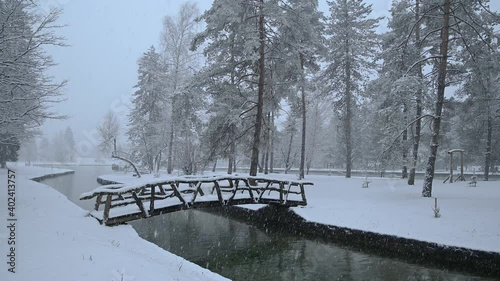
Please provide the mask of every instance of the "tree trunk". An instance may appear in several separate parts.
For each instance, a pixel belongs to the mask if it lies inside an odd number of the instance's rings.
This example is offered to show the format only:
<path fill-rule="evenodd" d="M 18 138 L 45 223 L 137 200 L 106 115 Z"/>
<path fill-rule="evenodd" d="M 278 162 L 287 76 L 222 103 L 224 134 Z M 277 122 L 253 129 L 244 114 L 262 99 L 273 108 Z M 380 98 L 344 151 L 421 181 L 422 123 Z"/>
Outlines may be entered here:
<path fill-rule="evenodd" d="M 271 129 L 271 114 L 272 113 L 268 112 L 267 117 L 267 123 L 268 125 L 266 133 L 266 144 L 265 157 L 264 170 L 264 174 L 268 174 L 269 172 L 269 153 L 270 147 Z"/>
<path fill-rule="evenodd" d="M 171 128 L 171 129 L 169 137 L 169 145 L 167 161 L 167 172 L 168 174 L 172 174 L 173 166 L 172 160 L 173 156 L 172 157 L 173 152 L 173 148 L 174 130 L 174 125 L 172 121 Z"/>
<path fill-rule="evenodd" d="M 274 172 L 274 141 L 275 135 L 274 116 L 274 111 L 272 111 L 271 114 L 271 129 L 272 127 L 270 138 L 270 147 L 269 172 L 272 173 Z"/>
<path fill-rule="evenodd" d="M 264 173 L 264 171 L 266 163 L 266 156 L 268 148 L 268 129 L 264 128 L 262 135 L 262 143 L 261 150 L 262 148 L 260 163 L 259 169 L 259 173 Z M 267 114 L 263 114 L 263 119 L 264 117 Z"/>
<path fill-rule="evenodd" d="M 421 129 L 422 102 L 423 90 L 419 87 L 416 94 L 416 116 L 415 131 L 413 139 L 412 159 L 412 163 L 408 180 L 408 185 L 414 185 L 415 179 L 416 167 L 418 159 L 418 153 L 420 141 Z M 415 9 L 416 17 L 415 38 L 417 47 L 419 54 L 422 51 L 420 39 L 420 0 L 416 0 L 416 4 Z M 418 74 L 417 72 L 418 77 L 422 80 L 423 79 L 422 66 L 420 63 L 417 67 Z"/>
<path fill-rule="evenodd" d="M 285 174 L 287 174 L 289 169 L 291 168 L 291 164 L 290 162 L 292 146 L 294 135 L 295 130 L 293 128 L 292 131 L 290 133 L 290 138 L 288 146 L 288 148 L 285 160 Z"/>
<path fill-rule="evenodd" d="M 257 110 L 253 143 L 252 150 L 250 169 L 250 176 L 257 176 L 258 162 L 260 141 L 260 137 L 262 124 L 262 118 L 264 98 L 265 82 L 265 40 L 264 19 L 264 15 L 263 10 L 264 0 L 260 0 L 259 23 L 259 60 L 258 65 L 259 71 L 258 94 L 257 106 Z"/>
<path fill-rule="evenodd" d="M 230 151 L 228 161 L 228 168 L 227 172 L 228 174 L 232 174 L 235 169 L 234 165 L 235 161 L 236 143 L 235 145 L 234 139 L 230 146 Z"/>
<path fill-rule="evenodd" d="M 304 62 L 303 56 L 304 55 L 300 54 L 301 74 L 301 99 L 302 127 L 301 150 L 301 156 L 299 170 L 299 180 L 304 178 L 305 155 L 306 146 L 306 108 L 305 85 Z"/>
<path fill-rule="evenodd" d="M 443 27 L 441 33 L 440 58 L 438 69 L 438 78 L 437 98 L 435 106 L 435 110 L 432 128 L 432 138 L 430 146 L 430 155 L 427 164 L 422 193 L 423 197 L 432 197 L 432 187 L 434 175 L 435 165 L 439 143 L 439 137 L 442 111 L 444 102 L 444 94 L 446 86 L 447 65 L 449 33 L 449 23 L 451 0 L 444 0 L 444 8 Z"/>
<path fill-rule="evenodd" d="M 408 178 L 408 171 L 407 164 L 408 160 L 407 158 L 408 150 L 407 146 L 408 134 L 408 130 L 409 129 L 405 128 L 402 136 L 402 156 L 403 160 L 402 171 L 402 179 Z M 407 111 L 408 111 L 406 103 L 405 102 L 403 106 L 404 122 L 404 126 L 407 127 L 408 121 Z"/>
<path fill-rule="evenodd" d="M 346 156 L 346 171 L 345 178 L 351 178 L 352 160 L 352 141 L 351 136 L 352 130 L 351 125 L 352 111 L 351 107 L 352 99 L 351 87 L 350 83 L 351 75 L 350 63 L 349 60 L 346 64 L 346 80 L 345 105 L 346 107 L 344 125 L 345 138 L 346 144 L 345 142 Z"/>
<path fill-rule="evenodd" d="M 492 117 L 490 113 L 488 114 L 487 127 L 487 137 L 486 150 L 485 157 L 484 176 L 484 180 L 487 181 L 489 180 L 489 173 L 491 164 L 492 144 L 492 129 L 493 131 Z"/>

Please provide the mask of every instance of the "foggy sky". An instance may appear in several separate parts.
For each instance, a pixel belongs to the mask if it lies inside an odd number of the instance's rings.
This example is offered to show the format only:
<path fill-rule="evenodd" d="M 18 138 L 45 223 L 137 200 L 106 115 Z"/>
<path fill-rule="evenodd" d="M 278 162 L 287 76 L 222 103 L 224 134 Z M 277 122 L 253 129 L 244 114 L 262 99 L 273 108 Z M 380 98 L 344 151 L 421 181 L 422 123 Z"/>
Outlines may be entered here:
<path fill-rule="evenodd" d="M 64 36 L 69 47 L 47 48 L 57 65 L 50 72 L 58 80 L 69 80 L 64 91 L 67 101 L 55 106 L 53 110 L 71 116 L 66 120 L 47 121 L 42 128 L 45 136 L 51 138 L 53 134 L 70 126 L 73 130 L 76 140 L 86 140 L 92 142 L 93 134 L 102 117 L 111 109 L 120 115 L 123 132 L 127 122 L 127 106 L 137 80 L 137 59 L 152 45 L 158 48 L 163 16 L 168 15 L 175 15 L 183 1 L 167 0 L 107 0 L 41 0 L 48 6 L 58 5 L 64 9 L 58 23 L 68 25 L 57 32 Z M 368 3 L 373 3 L 374 16 L 388 16 L 391 5 L 391 0 L 367 0 Z M 212 0 L 197 0 L 201 12 L 211 7 Z M 325 0 L 320 0 L 320 9 L 327 14 L 327 5 Z M 493 10 L 500 10 L 499 1 L 491 1 Z"/>

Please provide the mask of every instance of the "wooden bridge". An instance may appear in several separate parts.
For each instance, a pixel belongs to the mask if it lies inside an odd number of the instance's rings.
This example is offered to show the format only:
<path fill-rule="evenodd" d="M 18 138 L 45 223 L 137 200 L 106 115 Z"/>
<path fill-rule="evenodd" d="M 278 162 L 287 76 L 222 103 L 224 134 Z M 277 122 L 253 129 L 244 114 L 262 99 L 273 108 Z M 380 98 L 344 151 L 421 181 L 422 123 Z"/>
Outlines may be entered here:
<path fill-rule="evenodd" d="M 276 179 L 264 177 L 234 176 L 226 176 L 196 177 L 181 177 L 144 181 L 131 184 L 113 184 L 101 186 L 90 192 L 85 193 L 80 196 L 80 200 L 88 200 L 96 197 L 95 210 L 90 214 L 102 223 L 109 226 L 121 224 L 134 220 L 187 209 L 248 204 L 275 204 L 287 207 L 303 206 L 307 205 L 304 186 L 314 184 L 311 182 L 296 180 Z M 99 210 L 101 205 L 105 205 L 103 210 Z"/>

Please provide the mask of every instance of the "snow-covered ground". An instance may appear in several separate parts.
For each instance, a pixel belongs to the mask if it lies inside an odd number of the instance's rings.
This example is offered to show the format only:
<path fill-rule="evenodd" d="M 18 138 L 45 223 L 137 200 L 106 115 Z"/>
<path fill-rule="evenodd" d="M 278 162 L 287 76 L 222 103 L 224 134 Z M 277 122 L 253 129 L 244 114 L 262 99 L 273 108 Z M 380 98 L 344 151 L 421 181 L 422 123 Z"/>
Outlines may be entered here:
<path fill-rule="evenodd" d="M 421 197 L 422 180 L 417 180 L 415 186 L 408 186 L 405 180 L 392 178 L 368 178 L 369 188 L 361 188 L 366 178 L 354 178 L 348 179 L 344 177 L 312 175 L 305 179 L 314 182 L 315 186 L 307 186 L 306 191 L 308 206 L 293 208 L 296 213 L 309 221 L 396 236 L 452 246 L 456 246 L 485 251 L 500 252 L 500 181 L 484 182 L 479 180 L 476 187 L 469 186 L 467 182 L 459 182 L 451 184 L 444 184 L 438 180 L 434 181 L 433 198 L 425 198 Z M 132 179 L 129 175 L 117 174 L 102 176 L 106 179 L 124 183 L 138 182 L 151 180 L 152 176 L 146 175 L 141 179 Z M 433 210 L 434 204 L 434 196 L 438 198 L 441 217 L 435 219 Z M 276 177 L 296 179 L 296 175 L 274 175 Z M 255 210 L 265 205 L 248 205 L 243 207 Z"/>
<path fill-rule="evenodd" d="M 39 280 L 55 281 L 60 280 L 122 280 L 126 281 L 141 280 L 228 280 L 168 252 L 151 243 L 141 239 L 131 226 L 106 227 L 101 225 L 93 218 L 87 216 L 88 212 L 68 201 L 66 197 L 48 186 L 34 182 L 28 179 L 49 174 L 64 172 L 64 170 L 47 168 L 15 166 L 16 174 L 15 239 L 15 273 L 9 272 L 8 258 L 5 253 L 10 253 L 8 238 L 13 234 L 7 227 L 11 222 L 7 222 L 7 170 L 0 168 L 0 181 L 2 182 L 0 192 L 0 223 L 0 251 L 2 255 L 0 269 L 0 280 Z"/>
<path fill-rule="evenodd" d="M 343 177 L 313 176 L 307 178 L 316 184 L 308 187 L 306 191 L 308 205 L 302 208 L 294 208 L 295 212 L 309 221 L 392 235 L 451 246 L 456 246 L 486 251 L 500 252 L 500 181 L 484 182 L 479 180 L 476 187 L 470 187 L 467 182 L 458 182 L 451 184 L 444 184 L 440 181 L 434 181 L 433 198 L 422 198 L 421 193 L 423 181 L 417 180 L 415 186 L 408 186 L 405 180 L 384 178 L 367 178 L 370 182 L 368 188 L 361 188 L 365 178 L 357 178 L 347 179 Z M 434 218 L 434 197 L 438 198 L 441 218 Z"/>

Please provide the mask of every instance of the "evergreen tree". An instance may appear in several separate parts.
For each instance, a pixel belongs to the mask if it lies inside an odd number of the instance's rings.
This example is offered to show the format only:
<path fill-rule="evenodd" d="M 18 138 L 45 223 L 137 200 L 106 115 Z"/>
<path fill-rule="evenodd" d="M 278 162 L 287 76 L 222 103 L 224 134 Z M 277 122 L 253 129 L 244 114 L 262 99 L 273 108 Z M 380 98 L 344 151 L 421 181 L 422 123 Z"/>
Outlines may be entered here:
<path fill-rule="evenodd" d="M 71 162 L 73 162 L 75 159 L 75 141 L 73 133 L 70 127 L 67 127 L 64 133 L 64 145 L 66 153 L 66 158 Z"/>
<path fill-rule="evenodd" d="M 463 43 L 466 47 L 461 50 L 460 56 L 464 62 L 465 73 L 461 90 L 461 94 L 467 98 L 466 103 L 469 107 L 462 111 L 470 113 L 461 117 L 465 119 L 460 124 L 465 123 L 466 131 L 470 131 L 474 133 L 469 135 L 474 145 L 468 149 L 474 149 L 480 147 L 484 150 L 483 168 L 484 176 L 484 180 L 488 181 L 490 171 L 492 167 L 492 162 L 495 148 L 494 142 L 500 134 L 497 129 L 500 122 L 500 86 L 498 83 L 500 76 L 500 67 L 497 62 L 500 61 L 500 54 L 499 43 L 500 33 L 494 29 L 494 25 L 499 23 L 500 15 L 492 16 L 488 11 L 484 11 L 476 15 L 475 21 L 483 23 L 480 30 L 467 26 L 462 27 Z M 482 138 L 477 139 L 478 135 Z"/>
<path fill-rule="evenodd" d="M 494 15 L 491 11 L 486 10 L 488 1 L 471 0 L 466 2 L 447 0 L 440 1 L 435 0 L 427 2 L 423 16 L 426 20 L 427 34 L 422 38 L 431 41 L 431 47 L 427 51 L 432 59 L 436 61 L 431 75 L 434 75 L 436 91 L 434 111 L 431 136 L 430 153 L 427 163 L 422 193 L 423 197 L 431 197 L 435 166 L 440 142 L 440 134 L 443 112 L 443 108 L 445 101 L 445 88 L 452 83 L 457 81 L 460 73 L 458 63 L 460 61 L 457 56 L 459 52 L 462 48 L 468 48 L 469 39 L 479 43 L 479 46 L 487 47 L 488 43 L 484 38 L 484 28 L 489 24 L 482 20 L 479 14 L 482 10 L 491 15 L 498 21 L 498 15 Z M 472 54 L 475 52 L 472 49 L 468 49 Z M 453 68 L 448 66 L 453 64 Z M 499 24 L 496 21 L 494 25 Z M 456 40 L 450 40 L 452 38 Z"/>
<path fill-rule="evenodd" d="M 368 18 L 372 10 L 371 5 L 367 5 L 361 0 L 338 0 L 328 2 L 331 15 L 327 18 L 326 30 L 327 38 L 326 45 L 328 52 L 326 58 L 326 68 L 322 74 L 326 92 L 333 96 L 336 108 L 342 112 L 343 130 L 345 149 L 345 159 L 346 177 L 351 177 L 353 150 L 353 138 L 352 134 L 353 128 L 353 109 L 356 105 L 356 97 L 361 95 L 364 83 L 368 80 L 368 74 L 376 68 L 373 60 L 377 52 L 377 36 L 375 32 L 379 19 Z"/>
<path fill-rule="evenodd" d="M 138 89 L 133 95 L 132 103 L 133 107 L 129 115 L 129 128 L 128 133 L 129 139 L 134 148 L 133 155 L 144 165 L 151 171 L 157 170 L 160 158 L 163 151 L 167 148 L 168 142 L 165 111 L 167 105 L 164 81 L 165 68 L 160 59 L 160 56 L 152 45 L 147 52 L 139 59 L 138 66 L 138 84 L 134 87 Z"/>
<path fill-rule="evenodd" d="M 208 63 L 199 75 L 200 81 L 211 97 L 208 113 L 210 118 L 206 134 L 208 141 L 207 147 L 210 160 L 217 156 L 227 157 L 229 161 L 228 173 L 232 172 L 236 154 L 237 142 L 242 142 L 242 138 L 248 137 L 249 130 L 256 129 L 256 123 L 250 119 L 261 121 L 261 114 L 254 115 L 259 103 L 255 101 L 255 85 L 258 84 L 256 77 L 259 77 L 257 67 L 259 44 L 259 34 L 256 28 L 258 13 L 257 5 L 249 1 L 215 0 L 211 8 L 199 18 L 207 23 L 205 30 L 197 35 L 193 41 L 193 49 L 197 49 L 205 43 L 203 52 Z"/>

